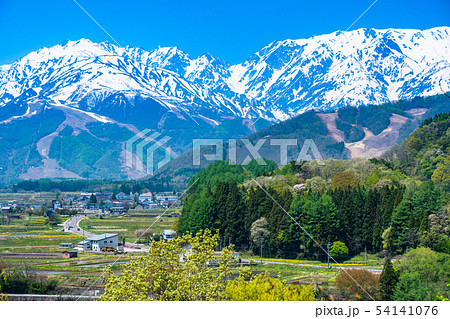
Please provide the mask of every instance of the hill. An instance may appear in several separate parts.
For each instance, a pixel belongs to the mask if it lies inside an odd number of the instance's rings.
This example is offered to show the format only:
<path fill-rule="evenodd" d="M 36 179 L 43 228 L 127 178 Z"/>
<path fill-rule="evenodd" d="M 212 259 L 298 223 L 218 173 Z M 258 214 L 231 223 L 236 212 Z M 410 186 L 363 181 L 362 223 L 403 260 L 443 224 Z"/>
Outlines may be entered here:
<path fill-rule="evenodd" d="M 333 113 L 318 113 L 313 111 L 307 112 L 296 117 L 264 128 L 246 137 L 252 145 L 265 140 L 257 152 L 263 157 L 281 164 L 280 145 L 270 145 L 271 140 L 289 139 L 296 141 L 296 145 L 289 146 L 285 163 L 298 159 L 302 148 L 306 140 L 313 140 L 320 154 L 323 159 L 332 158 L 338 159 L 365 158 L 380 157 L 395 145 L 401 144 L 404 139 L 421 125 L 424 119 L 432 117 L 440 113 L 450 111 L 450 99 L 444 94 L 431 97 L 422 98 L 357 108 L 347 107 Z M 216 150 L 214 146 L 206 146 L 200 149 L 202 155 L 200 165 L 193 165 L 193 151 L 189 150 L 172 161 L 154 174 L 149 180 L 172 183 L 175 187 L 184 187 L 191 176 L 214 161 L 207 161 L 202 154 L 214 154 Z M 243 139 L 238 139 L 236 143 L 236 163 L 242 164 L 246 158 L 255 159 L 244 144 Z M 223 152 L 219 159 L 230 160 L 229 144 L 226 139 L 223 144 Z M 308 148 L 306 153 L 314 159 L 312 150 Z"/>

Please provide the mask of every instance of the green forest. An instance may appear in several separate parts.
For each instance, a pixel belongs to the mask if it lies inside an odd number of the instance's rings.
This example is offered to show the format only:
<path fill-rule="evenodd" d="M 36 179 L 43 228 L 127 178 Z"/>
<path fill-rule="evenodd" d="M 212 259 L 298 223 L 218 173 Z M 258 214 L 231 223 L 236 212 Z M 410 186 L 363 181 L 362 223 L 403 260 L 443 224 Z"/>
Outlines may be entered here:
<path fill-rule="evenodd" d="M 322 165 L 314 161 L 297 163 L 293 162 L 283 167 L 267 161 L 269 165 L 258 166 L 255 160 L 246 165 L 231 165 L 222 161 L 210 165 L 190 180 L 190 187 L 184 201 L 178 228 L 179 233 L 196 233 L 204 229 L 219 230 L 222 245 L 234 244 L 236 249 L 258 251 L 262 243 L 264 257 L 296 259 L 326 260 L 327 254 L 324 248 L 330 243 L 336 248 L 341 247 L 340 251 L 334 255 L 337 260 L 342 260 L 366 251 L 390 258 L 399 255 L 414 256 L 397 266 L 397 285 L 418 285 L 417 291 L 426 291 L 431 279 L 436 282 L 434 295 L 406 296 L 397 291 L 398 300 L 414 300 L 418 298 L 437 299 L 438 291 L 449 297 L 449 289 L 445 287 L 450 278 L 450 143 L 450 113 L 441 113 L 427 120 L 403 142 L 379 158 L 367 160 L 361 159 L 341 160 L 329 159 Z M 432 261 L 438 264 L 435 276 L 423 279 L 423 272 L 410 270 L 405 262 L 412 259 L 427 258 L 426 265 Z M 257 227 L 262 228 L 261 235 L 257 241 L 252 230 Z M 394 290 L 390 289 L 387 299 L 394 298 Z"/>

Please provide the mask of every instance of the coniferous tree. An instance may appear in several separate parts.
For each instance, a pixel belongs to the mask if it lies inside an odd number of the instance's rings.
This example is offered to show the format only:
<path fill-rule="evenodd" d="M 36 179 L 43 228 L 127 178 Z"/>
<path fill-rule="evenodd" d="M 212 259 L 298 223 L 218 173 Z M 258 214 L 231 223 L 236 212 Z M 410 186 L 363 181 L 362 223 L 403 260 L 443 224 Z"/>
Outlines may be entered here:
<path fill-rule="evenodd" d="M 362 245 L 368 249 L 369 251 L 373 251 L 373 247 L 372 243 L 373 241 L 374 227 L 374 223 L 375 223 L 378 210 L 378 204 L 380 200 L 380 196 L 377 189 L 372 189 L 367 193 L 367 197 L 363 209 L 364 213 L 362 231 Z"/>
<path fill-rule="evenodd" d="M 193 204 L 191 210 L 190 222 L 189 228 L 190 232 L 195 234 L 200 231 L 207 229 L 211 230 L 215 229 L 216 216 L 216 212 L 213 198 L 209 187 L 206 191 L 201 193 Z"/>
<path fill-rule="evenodd" d="M 398 282 L 399 276 L 397 271 L 393 267 L 391 260 L 388 258 L 385 262 L 379 281 L 380 287 L 380 296 L 383 301 L 391 301 L 393 293 L 395 287 Z"/>
<path fill-rule="evenodd" d="M 295 251 L 303 251 L 305 244 L 305 236 L 307 236 L 300 226 L 304 227 L 306 219 L 306 212 L 305 207 L 308 200 L 305 194 L 302 196 L 295 196 L 291 204 L 289 214 L 293 217 L 289 221 L 289 233 L 290 247 Z"/>
<path fill-rule="evenodd" d="M 265 192 L 260 186 L 255 188 L 251 188 L 248 193 L 248 205 L 247 203 L 248 210 L 247 221 L 246 225 L 249 230 L 253 222 L 262 217 L 267 217 L 272 208 L 274 204 L 273 201 Z"/>
<path fill-rule="evenodd" d="M 382 250 L 382 235 L 384 231 L 388 228 L 391 222 L 392 216 L 393 211 L 401 200 L 404 192 L 404 187 L 398 186 L 386 186 L 381 189 L 381 202 L 377 214 L 374 229 L 373 240 L 372 242 L 375 250 Z"/>
<path fill-rule="evenodd" d="M 290 217 L 285 213 L 288 211 L 292 201 L 292 194 L 288 191 L 283 191 L 280 193 L 272 189 L 268 189 L 273 199 L 275 199 L 276 203 L 273 202 L 272 208 L 267 217 L 269 224 L 270 238 L 268 244 L 268 250 L 274 254 L 276 254 L 281 257 L 287 257 L 285 253 L 283 252 L 286 248 L 288 237 L 289 227 L 289 223 Z M 281 207 L 278 205 L 280 203 Z"/>
<path fill-rule="evenodd" d="M 417 228 L 421 232 L 429 230 L 428 219 L 429 215 L 437 213 L 443 205 L 439 188 L 435 187 L 434 183 L 431 181 L 427 181 L 429 182 L 424 183 L 419 186 L 412 199 L 412 203 L 414 210 L 410 222 L 410 226 L 413 228 Z"/>
<path fill-rule="evenodd" d="M 214 203 L 217 215 L 217 228 L 220 229 L 220 236 L 222 237 L 224 233 L 226 227 L 227 217 L 227 204 L 229 183 L 225 182 L 219 182 L 216 188 L 214 195 Z"/>
<path fill-rule="evenodd" d="M 350 243 L 351 248 L 354 253 L 358 253 L 364 249 L 363 242 L 363 237 L 364 215 L 364 209 L 367 196 L 366 191 L 362 188 L 356 188 L 354 192 L 352 204 L 352 209 L 354 213 L 353 218 L 354 222 L 352 226 L 353 231 L 352 234 L 352 239 Z"/>
<path fill-rule="evenodd" d="M 403 246 L 403 239 L 406 235 L 408 230 L 409 222 L 414 208 L 412 203 L 412 199 L 416 190 L 415 183 L 412 183 L 406 190 L 403 196 L 403 199 L 395 209 L 392 215 L 391 222 L 392 233 L 393 237 L 393 246 L 400 252 L 407 248 Z M 415 248 L 414 246 L 410 248 Z"/>
<path fill-rule="evenodd" d="M 243 197 L 235 181 L 233 179 L 228 185 L 228 195 L 226 200 L 225 211 L 225 215 L 224 228 L 221 224 L 221 229 L 223 229 L 224 239 L 224 243 L 232 243 L 239 247 L 243 244 L 247 244 L 249 236 L 249 229 L 246 229 L 246 206 L 244 202 Z"/>

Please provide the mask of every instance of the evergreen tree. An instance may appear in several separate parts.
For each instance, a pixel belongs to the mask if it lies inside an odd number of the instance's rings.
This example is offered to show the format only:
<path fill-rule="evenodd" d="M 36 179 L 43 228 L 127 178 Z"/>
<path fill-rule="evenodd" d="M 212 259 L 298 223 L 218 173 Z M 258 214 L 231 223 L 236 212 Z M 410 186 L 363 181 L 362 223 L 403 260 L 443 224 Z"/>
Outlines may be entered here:
<path fill-rule="evenodd" d="M 380 291 L 381 299 L 384 301 L 390 301 L 392 298 L 393 292 L 395 287 L 398 282 L 399 277 L 398 272 L 394 269 L 392 264 L 389 258 L 385 260 L 384 266 L 379 280 L 380 286 Z"/>
<path fill-rule="evenodd" d="M 306 203 L 308 200 L 304 194 L 303 196 L 295 196 L 291 204 L 289 213 L 294 220 L 290 219 L 289 222 L 289 228 L 288 233 L 290 246 L 292 250 L 297 251 L 304 250 L 305 240 L 306 235 L 299 225 L 305 226 L 306 216 L 305 209 Z"/>
<path fill-rule="evenodd" d="M 249 230 L 253 222 L 262 217 L 267 217 L 271 210 L 274 204 L 273 201 L 265 192 L 260 186 L 255 188 L 251 188 L 248 192 L 248 200 L 247 205 L 248 209 L 247 221 L 246 225 Z"/>
<path fill-rule="evenodd" d="M 97 196 L 96 198 L 95 194 L 92 194 L 90 197 L 90 203 L 95 203 L 93 204 L 97 203 Z"/>
<path fill-rule="evenodd" d="M 362 235 L 362 245 L 368 249 L 369 251 L 373 251 L 373 246 L 372 244 L 373 240 L 374 228 L 374 224 L 376 220 L 378 209 L 378 204 L 380 200 L 380 195 L 377 189 L 372 189 L 368 191 L 366 200 L 365 201 L 363 211 L 364 212 L 363 216 Z"/>
<path fill-rule="evenodd" d="M 421 184 L 415 193 L 412 199 L 412 203 L 414 210 L 410 222 L 410 227 L 419 229 L 421 232 L 429 230 L 428 220 L 428 216 L 432 214 L 436 214 L 443 205 L 440 190 L 436 187 L 432 181 L 428 181 L 428 182 Z"/>
<path fill-rule="evenodd" d="M 213 196 L 209 187 L 206 191 L 202 192 L 198 198 L 193 204 L 191 210 L 191 214 L 189 224 L 189 231 L 195 234 L 200 231 L 207 229 L 211 230 L 215 229 L 215 223 L 217 219 Z"/>
<path fill-rule="evenodd" d="M 283 252 L 288 244 L 289 222 L 291 219 L 286 213 L 289 209 L 292 202 L 292 194 L 288 191 L 283 191 L 280 193 L 272 189 L 267 190 L 271 195 L 273 199 L 277 202 L 275 203 L 271 200 L 273 204 L 271 210 L 267 216 L 267 219 L 269 223 L 270 238 L 268 244 L 268 250 L 274 254 L 278 256 L 283 258 L 288 257 L 287 252 Z M 271 198 L 267 196 L 269 199 Z M 278 205 L 279 203 L 281 207 Z"/>
<path fill-rule="evenodd" d="M 393 211 L 401 200 L 404 192 L 404 187 L 398 186 L 386 186 L 381 189 L 381 202 L 378 209 L 375 223 L 372 243 L 375 250 L 382 250 L 382 235 L 384 231 L 388 228 L 391 222 L 392 216 Z"/>
<path fill-rule="evenodd" d="M 349 244 L 352 251 L 357 254 L 364 249 L 363 241 L 364 213 L 365 204 L 367 196 L 366 191 L 362 188 L 355 188 L 353 194 L 352 198 L 352 202 L 353 218 L 354 222 L 352 226 L 353 231 L 351 240 Z"/>
<path fill-rule="evenodd" d="M 219 183 L 214 194 L 214 203 L 217 215 L 217 228 L 220 229 L 220 236 L 222 237 L 226 227 L 227 215 L 227 203 L 229 188 L 229 184 L 226 182 L 219 182 Z"/>
<path fill-rule="evenodd" d="M 249 236 L 249 229 L 246 229 L 246 206 L 244 202 L 243 197 L 235 181 L 233 179 L 228 185 L 228 194 L 225 207 L 224 228 L 221 224 L 221 230 L 223 230 L 224 238 L 224 243 L 233 243 L 236 247 L 240 247 L 243 244 L 247 244 Z"/>
<path fill-rule="evenodd" d="M 392 235 L 393 245 L 395 249 L 399 252 L 404 251 L 407 247 L 403 247 L 403 239 L 407 234 L 409 222 L 414 209 L 412 199 L 417 188 L 413 182 L 406 190 L 402 200 L 393 212 L 391 220 Z M 414 246 L 409 248 L 415 248 Z"/>

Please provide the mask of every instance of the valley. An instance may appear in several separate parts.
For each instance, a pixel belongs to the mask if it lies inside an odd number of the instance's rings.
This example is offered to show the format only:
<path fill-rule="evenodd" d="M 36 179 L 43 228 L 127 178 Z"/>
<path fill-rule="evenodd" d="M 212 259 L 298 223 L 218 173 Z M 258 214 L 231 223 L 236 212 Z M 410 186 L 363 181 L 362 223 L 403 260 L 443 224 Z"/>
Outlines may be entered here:
<path fill-rule="evenodd" d="M 253 50 L 230 63 L 207 52 L 194 56 L 155 36 L 165 21 L 152 21 L 144 36 L 171 46 L 154 45 L 149 51 L 135 44 L 144 38 L 133 29 L 132 45 L 122 46 L 76 1 L 72 2 L 84 17 L 113 41 L 109 42 L 102 37 L 79 31 L 75 40 L 34 42 L 15 60 L 0 67 L 0 299 L 136 301 L 398 301 L 436 302 L 450 299 L 450 50 L 450 26 L 422 25 L 423 29 L 365 27 L 363 16 L 378 2 L 374 2 L 344 32 L 326 27 L 320 35 L 303 32 L 264 34 L 264 39 L 234 39 L 224 37 L 222 45 L 234 50 L 253 42 Z M 216 16 L 212 12 L 197 22 L 194 38 L 200 41 L 203 31 L 211 32 Z M 188 24 L 174 30 L 184 48 L 190 40 Z M 146 20 L 138 13 L 132 23 L 121 21 L 120 31 Z M 170 14 L 161 14 L 166 21 L 179 16 L 172 8 Z M 80 31 L 91 24 L 77 24 Z M 133 2 L 127 10 L 135 10 Z"/>

